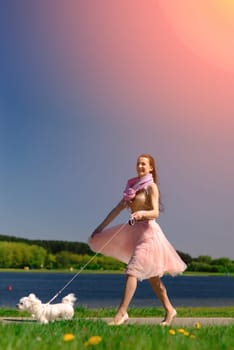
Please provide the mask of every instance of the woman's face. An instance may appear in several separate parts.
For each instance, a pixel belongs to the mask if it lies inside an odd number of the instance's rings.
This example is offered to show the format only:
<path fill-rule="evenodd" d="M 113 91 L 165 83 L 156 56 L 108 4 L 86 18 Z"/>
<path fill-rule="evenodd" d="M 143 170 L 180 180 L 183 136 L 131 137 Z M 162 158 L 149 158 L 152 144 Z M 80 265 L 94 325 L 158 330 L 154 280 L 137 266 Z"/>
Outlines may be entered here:
<path fill-rule="evenodd" d="M 148 158 L 144 157 L 139 157 L 137 160 L 136 168 L 138 176 L 138 177 L 142 177 L 148 174 L 153 170 L 152 166 L 151 166 Z"/>

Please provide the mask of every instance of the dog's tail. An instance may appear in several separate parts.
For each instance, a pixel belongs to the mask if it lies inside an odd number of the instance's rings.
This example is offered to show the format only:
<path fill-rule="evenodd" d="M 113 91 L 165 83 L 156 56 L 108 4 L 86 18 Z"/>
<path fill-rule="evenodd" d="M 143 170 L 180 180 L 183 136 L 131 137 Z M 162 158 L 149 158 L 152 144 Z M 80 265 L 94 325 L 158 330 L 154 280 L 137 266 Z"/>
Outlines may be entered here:
<path fill-rule="evenodd" d="M 76 298 L 74 293 L 71 293 L 69 294 L 62 299 L 62 303 L 74 305 L 76 300 L 78 299 Z"/>

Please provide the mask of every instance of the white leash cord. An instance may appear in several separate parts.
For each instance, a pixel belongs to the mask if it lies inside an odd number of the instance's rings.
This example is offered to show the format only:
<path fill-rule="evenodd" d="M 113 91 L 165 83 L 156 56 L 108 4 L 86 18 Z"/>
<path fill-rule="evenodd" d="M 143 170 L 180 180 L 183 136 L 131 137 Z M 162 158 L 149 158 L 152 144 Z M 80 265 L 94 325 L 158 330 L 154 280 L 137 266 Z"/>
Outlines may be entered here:
<path fill-rule="evenodd" d="M 101 253 L 104 248 L 112 241 L 123 228 L 126 224 L 125 223 L 120 226 L 120 227 L 110 239 L 91 257 L 85 265 L 81 267 L 79 271 L 66 283 L 64 287 L 57 292 L 50 300 L 47 304 L 49 304 L 57 298 L 72 282 L 90 263 L 94 260 L 97 255 Z M 134 224 L 134 221 L 128 221 L 129 224 L 132 225 Z"/>

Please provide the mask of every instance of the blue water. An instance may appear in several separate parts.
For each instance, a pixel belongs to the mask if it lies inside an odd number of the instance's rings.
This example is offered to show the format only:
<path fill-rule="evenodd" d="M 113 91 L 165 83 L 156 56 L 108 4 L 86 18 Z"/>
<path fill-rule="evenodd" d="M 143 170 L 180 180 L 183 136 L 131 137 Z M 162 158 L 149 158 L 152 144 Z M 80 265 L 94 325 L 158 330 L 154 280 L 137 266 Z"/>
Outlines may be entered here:
<path fill-rule="evenodd" d="M 163 281 L 167 288 L 168 293 L 171 300 L 175 306 L 229 306 L 234 305 L 234 277 L 222 276 L 180 276 L 176 277 L 164 276 Z M 15 307 L 20 298 L 34 292 L 43 302 L 47 302 L 69 282 L 74 275 L 63 273 L 36 273 L 30 272 L 16 273 L 0 272 L 0 306 Z M 69 293 L 75 293 L 77 299 L 77 306 L 84 306 L 92 308 L 105 307 L 115 307 L 119 304 L 124 286 L 125 280 L 125 275 L 113 274 L 81 274 L 75 278 L 72 282 L 59 296 L 54 302 L 59 302 L 62 297 Z M 160 304 L 147 281 L 138 282 L 138 287 L 131 304 L 131 306 L 145 307 L 150 306 L 159 306 Z"/>

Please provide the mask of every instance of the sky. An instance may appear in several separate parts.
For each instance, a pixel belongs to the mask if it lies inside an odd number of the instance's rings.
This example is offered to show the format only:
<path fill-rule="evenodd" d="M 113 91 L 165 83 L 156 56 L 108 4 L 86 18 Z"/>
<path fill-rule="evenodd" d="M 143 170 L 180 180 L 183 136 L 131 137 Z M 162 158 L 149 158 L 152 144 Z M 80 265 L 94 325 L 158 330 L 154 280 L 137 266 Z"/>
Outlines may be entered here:
<path fill-rule="evenodd" d="M 64 240 L 86 242 L 89 235 L 121 198 L 127 179 L 136 176 L 136 157 L 142 153 L 149 153 L 155 158 L 160 182 L 160 189 L 165 209 L 158 221 L 162 229 L 175 248 L 192 256 L 209 255 L 213 258 L 226 257 L 234 259 L 234 185 L 234 164 L 233 160 L 234 136 L 234 7 L 233 0 L 146 0 L 87 0 L 2 0 L 0 6 L 0 210 L 0 233 L 32 239 Z M 127 222 L 129 213 L 125 210 L 114 223 Z"/>

